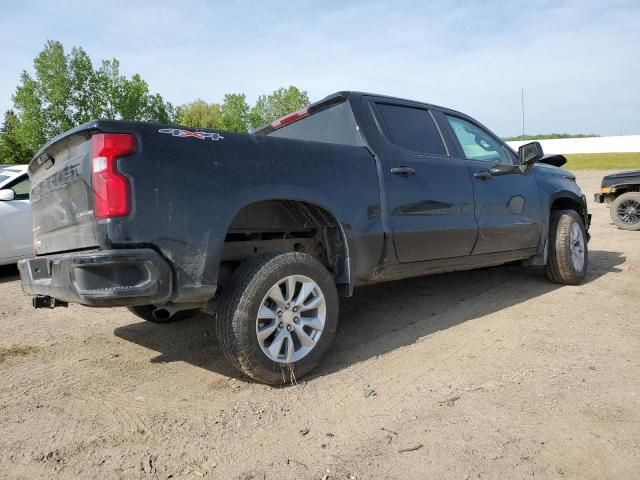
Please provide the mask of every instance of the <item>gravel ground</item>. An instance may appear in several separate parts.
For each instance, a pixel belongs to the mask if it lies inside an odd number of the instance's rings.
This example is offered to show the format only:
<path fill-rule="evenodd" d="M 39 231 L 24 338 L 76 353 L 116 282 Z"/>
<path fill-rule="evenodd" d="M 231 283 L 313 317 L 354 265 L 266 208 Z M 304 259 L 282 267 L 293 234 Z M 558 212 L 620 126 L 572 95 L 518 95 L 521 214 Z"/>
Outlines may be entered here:
<path fill-rule="evenodd" d="M 621 231 L 610 225 L 607 208 L 590 202 L 593 218 L 589 280 L 580 287 L 549 284 L 541 272 L 508 267 L 419 278 L 358 289 L 354 297 L 343 301 L 336 343 L 315 375 L 296 385 L 275 389 L 240 378 L 225 361 L 215 342 L 212 320 L 205 316 L 165 326 L 142 322 L 124 309 L 96 310 L 73 305 L 66 309 L 33 311 L 12 267 L 0 271 L 0 478 L 219 478 L 223 479 L 516 478 L 640 478 L 640 298 L 638 275 L 640 268 L 640 233 Z M 579 181 L 589 197 L 598 186 L 603 172 L 579 173 Z"/>

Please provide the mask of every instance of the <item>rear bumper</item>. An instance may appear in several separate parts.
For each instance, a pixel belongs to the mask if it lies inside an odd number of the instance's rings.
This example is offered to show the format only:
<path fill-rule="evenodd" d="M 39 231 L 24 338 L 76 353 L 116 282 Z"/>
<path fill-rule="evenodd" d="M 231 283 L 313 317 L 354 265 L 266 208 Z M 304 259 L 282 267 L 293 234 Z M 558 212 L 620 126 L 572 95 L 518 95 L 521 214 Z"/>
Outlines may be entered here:
<path fill-rule="evenodd" d="M 125 306 L 166 303 L 172 292 L 172 271 L 166 260 L 152 249 L 124 249 L 122 250 L 96 250 L 44 256 L 23 260 L 18 263 L 23 289 L 26 294 L 48 296 L 61 301 L 92 306 Z"/>

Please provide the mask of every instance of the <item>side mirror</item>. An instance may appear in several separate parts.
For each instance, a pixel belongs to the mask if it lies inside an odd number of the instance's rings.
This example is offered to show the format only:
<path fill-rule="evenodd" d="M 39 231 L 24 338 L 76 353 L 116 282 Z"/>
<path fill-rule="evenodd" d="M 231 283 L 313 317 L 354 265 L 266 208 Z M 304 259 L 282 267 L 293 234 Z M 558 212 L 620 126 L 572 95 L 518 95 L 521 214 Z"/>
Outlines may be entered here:
<path fill-rule="evenodd" d="M 541 144 L 538 142 L 530 142 L 519 147 L 518 152 L 519 160 L 521 165 L 528 167 L 533 165 L 542 158 L 544 154 Z"/>
<path fill-rule="evenodd" d="M 0 201 L 11 201 L 15 199 L 15 192 L 11 189 L 3 189 L 1 190 L 0 191 Z"/>

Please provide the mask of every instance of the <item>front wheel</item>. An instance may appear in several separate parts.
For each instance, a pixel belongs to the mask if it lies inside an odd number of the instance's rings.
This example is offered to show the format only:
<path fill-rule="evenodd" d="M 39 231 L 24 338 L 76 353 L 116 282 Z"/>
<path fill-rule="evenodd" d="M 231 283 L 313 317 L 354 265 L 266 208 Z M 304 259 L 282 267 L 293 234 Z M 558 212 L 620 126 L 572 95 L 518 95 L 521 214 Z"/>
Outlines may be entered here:
<path fill-rule="evenodd" d="M 581 216 L 574 210 L 551 211 L 549 237 L 549 248 L 546 269 L 547 277 L 553 282 L 562 284 L 575 285 L 581 284 L 586 275 L 588 264 L 587 234 Z"/>
<path fill-rule="evenodd" d="M 338 298 L 334 280 L 325 267 L 312 256 L 297 252 L 267 254 L 250 258 L 234 272 L 230 284 L 223 292 L 217 318 L 217 334 L 221 349 L 234 366 L 249 377 L 267 384 L 278 384 L 293 382 L 312 371 L 320 361 L 333 340 L 338 320 Z"/>
<path fill-rule="evenodd" d="M 640 192 L 627 192 L 617 197 L 613 202 L 610 208 L 610 212 L 611 218 L 614 223 L 619 229 L 635 231 L 640 230 Z"/>

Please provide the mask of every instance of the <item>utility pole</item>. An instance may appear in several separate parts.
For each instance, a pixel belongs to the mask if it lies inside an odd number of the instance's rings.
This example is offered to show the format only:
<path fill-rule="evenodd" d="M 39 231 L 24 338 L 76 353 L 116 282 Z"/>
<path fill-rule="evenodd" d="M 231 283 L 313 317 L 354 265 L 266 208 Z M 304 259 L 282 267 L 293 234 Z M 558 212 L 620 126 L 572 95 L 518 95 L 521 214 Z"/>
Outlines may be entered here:
<path fill-rule="evenodd" d="M 524 96 L 524 89 L 522 89 L 521 92 L 521 97 L 522 117 L 522 133 L 523 139 L 524 141 L 525 129 L 525 115 Z"/>

